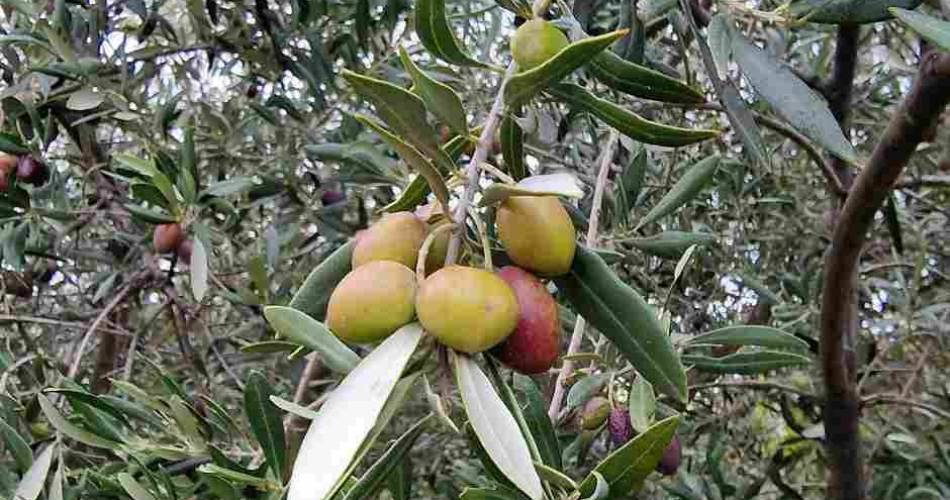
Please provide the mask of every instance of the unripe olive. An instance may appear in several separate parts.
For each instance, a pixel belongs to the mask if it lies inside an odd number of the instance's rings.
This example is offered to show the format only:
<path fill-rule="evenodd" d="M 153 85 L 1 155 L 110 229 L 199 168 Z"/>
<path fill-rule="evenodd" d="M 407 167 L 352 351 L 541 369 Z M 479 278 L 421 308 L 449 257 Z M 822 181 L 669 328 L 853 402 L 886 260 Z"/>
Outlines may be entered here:
<path fill-rule="evenodd" d="M 415 302 L 419 320 L 424 328 L 444 345 L 465 353 L 477 353 L 490 348 L 502 341 L 513 331 L 517 323 L 519 311 L 517 300 L 514 293 L 506 282 L 491 272 L 475 268 L 454 265 L 437 270 L 423 282 Z"/>
<path fill-rule="evenodd" d="M 582 429 L 587 430 L 593 430 L 599 428 L 607 418 L 610 411 L 610 403 L 606 398 L 599 396 L 595 396 L 586 402 L 580 414 L 579 424 Z"/>
<path fill-rule="evenodd" d="M 629 441 L 633 437 L 634 433 L 628 410 L 620 407 L 616 407 L 611 410 L 608 419 L 608 428 L 611 440 L 615 447 L 619 447 Z"/>
<path fill-rule="evenodd" d="M 19 156 L 17 162 L 16 175 L 19 180 L 25 183 L 31 184 L 35 186 L 40 186 L 46 183 L 49 178 L 49 172 L 47 166 L 30 155 Z"/>
<path fill-rule="evenodd" d="M 542 64 L 555 55 L 569 44 L 567 37 L 554 25 L 540 18 L 534 18 L 518 27 L 510 42 L 511 53 L 520 70 L 527 70 Z"/>
<path fill-rule="evenodd" d="M 354 269 L 369 262 L 382 260 L 398 262 L 411 269 L 415 269 L 419 250 L 427 235 L 428 230 L 424 222 L 410 212 L 395 212 L 384 216 L 359 236 L 352 257 L 352 265 Z"/>
<path fill-rule="evenodd" d="M 157 253 L 168 253 L 176 250 L 181 244 L 184 239 L 184 234 L 181 226 L 177 223 L 159 224 L 154 228 L 153 235 L 153 244 L 154 248 Z"/>
<path fill-rule="evenodd" d="M 547 372 L 558 359 L 560 351 L 560 330 L 559 313 L 557 304 L 542 282 L 531 274 L 515 266 L 506 266 L 499 270 L 498 274 L 514 291 L 520 311 L 517 325 L 514 331 L 505 341 L 495 348 L 494 352 L 498 359 L 514 370 L 524 374 L 537 374 Z"/>
<path fill-rule="evenodd" d="M 675 475 L 680 464 L 681 460 L 681 444 L 678 436 L 674 435 L 672 440 L 664 452 L 656 468 L 657 471 L 664 475 L 668 476 Z"/>
<path fill-rule="evenodd" d="M 498 234 L 508 256 L 515 264 L 543 276 L 556 276 L 564 274 L 569 271 L 576 250 L 575 229 L 567 212 L 556 197 L 543 197 L 515 196 L 507 199 L 499 206 L 496 219 Z"/>
<path fill-rule="evenodd" d="M 451 229 L 440 233 L 435 236 L 432 243 L 429 248 L 426 258 L 426 266 L 425 270 L 428 275 L 442 268 L 445 261 L 452 232 Z M 439 222 L 433 225 L 434 229 L 444 224 L 448 224 L 450 220 L 442 219 Z"/>
<path fill-rule="evenodd" d="M 328 303 L 326 318 L 326 324 L 335 335 L 344 340 L 355 343 L 370 343 L 380 341 L 404 325 L 412 321 L 415 311 L 416 280 L 414 272 L 402 264 L 389 261 L 372 261 L 349 272 L 333 291 Z"/>

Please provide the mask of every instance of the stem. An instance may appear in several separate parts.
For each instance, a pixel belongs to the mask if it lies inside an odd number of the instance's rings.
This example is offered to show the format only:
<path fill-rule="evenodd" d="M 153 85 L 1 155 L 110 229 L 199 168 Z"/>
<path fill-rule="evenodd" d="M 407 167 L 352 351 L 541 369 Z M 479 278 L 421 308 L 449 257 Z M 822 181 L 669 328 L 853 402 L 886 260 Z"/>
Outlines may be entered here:
<path fill-rule="evenodd" d="M 853 340 L 857 326 L 857 269 L 867 233 L 873 223 L 875 214 L 889 194 L 901 172 L 950 99 L 950 56 L 932 51 L 923 55 L 917 78 L 911 91 L 894 115 L 866 166 L 856 180 L 845 202 L 825 261 L 824 284 L 822 295 L 820 352 L 826 399 L 823 415 L 830 461 L 829 498 L 836 499 L 861 500 L 866 498 L 864 469 L 862 462 L 859 432 L 860 402 L 855 385 Z"/>
<path fill-rule="evenodd" d="M 608 175 L 614 154 L 614 150 L 619 138 L 618 132 L 612 129 L 599 162 L 599 168 L 586 238 L 586 242 L 588 246 L 596 244 L 602 202 Z M 574 362 L 569 359 L 564 361 L 555 383 L 554 390 L 548 412 L 549 417 L 552 422 L 556 422 L 565 393 L 565 382 L 572 374 L 574 367 Z M 580 346 L 586 326 L 586 320 L 578 314 L 568 348 L 567 356 L 571 356 L 577 352 Z"/>

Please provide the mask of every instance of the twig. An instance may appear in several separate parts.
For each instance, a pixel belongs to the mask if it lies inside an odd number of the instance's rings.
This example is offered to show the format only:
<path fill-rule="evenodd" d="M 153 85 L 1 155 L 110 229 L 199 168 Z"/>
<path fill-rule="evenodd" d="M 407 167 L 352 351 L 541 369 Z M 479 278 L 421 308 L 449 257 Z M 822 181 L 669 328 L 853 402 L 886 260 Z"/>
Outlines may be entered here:
<path fill-rule="evenodd" d="M 718 382 L 703 383 L 689 386 L 689 390 L 699 390 L 709 388 L 737 388 L 759 390 L 776 390 L 814 399 L 818 399 L 815 395 L 786 385 L 771 382 L 749 381 L 720 381 Z"/>
<path fill-rule="evenodd" d="M 594 194 L 586 239 L 588 245 L 596 244 L 602 202 L 609 171 L 614 155 L 614 149 L 619 139 L 618 131 L 612 129 L 603 151 L 599 164 L 599 169 Z M 564 361 L 556 379 L 554 390 L 548 412 L 550 419 L 556 423 L 565 393 L 565 382 L 572 374 L 574 367 L 574 362 L 569 359 Z M 577 352 L 580 346 L 586 326 L 586 319 L 578 315 L 575 322 L 567 353 L 567 357 Z"/>
<path fill-rule="evenodd" d="M 827 448 L 830 460 L 829 499 L 863 500 L 866 495 L 859 434 L 860 402 L 855 386 L 853 345 L 857 322 L 856 272 L 867 232 L 870 228 L 876 214 L 927 131 L 935 122 L 950 99 L 950 56 L 933 51 L 923 56 L 917 78 L 909 94 L 894 115 L 865 168 L 857 178 L 844 205 L 826 258 L 821 313 L 821 359 L 826 399 L 824 415 Z"/>
<path fill-rule="evenodd" d="M 74 378 L 78 372 L 80 362 L 84 354 L 87 344 L 100 325 L 111 312 L 116 307 L 124 300 L 126 296 L 137 284 L 136 282 L 138 277 L 136 276 L 129 281 L 103 309 L 95 319 L 83 336 L 78 348 L 74 352 L 73 359 L 67 374 L 67 378 Z"/>
<path fill-rule="evenodd" d="M 18 323 L 30 323 L 56 326 L 64 328 L 81 329 L 87 329 L 87 325 L 82 323 L 65 321 L 49 318 L 30 316 L 24 316 L 4 314 L 0 316 L 0 325 L 7 322 Z M 98 330 L 120 335 L 124 333 L 121 330 L 100 326 Z"/>
<path fill-rule="evenodd" d="M 830 80 L 823 88 L 830 110 L 838 122 L 846 138 L 850 137 L 848 124 L 850 115 L 853 86 L 857 64 L 860 30 L 858 25 L 842 25 L 838 28 L 834 58 L 833 73 Z M 850 187 L 853 181 L 853 172 L 847 163 L 836 157 L 831 157 L 830 163 L 838 184 L 844 188 L 843 192 L 835 193 L 842 197 Z"/>
<path fill-rule="evenodd" d="M 861 402 L 864 407 L 879 405 L 899 405 L 917 408 L 931 413 L 946 420 L 950 421 L 950 412 L 930 404 L 917 401 L 898 395 L 877 394 L 863 398 Z"/>

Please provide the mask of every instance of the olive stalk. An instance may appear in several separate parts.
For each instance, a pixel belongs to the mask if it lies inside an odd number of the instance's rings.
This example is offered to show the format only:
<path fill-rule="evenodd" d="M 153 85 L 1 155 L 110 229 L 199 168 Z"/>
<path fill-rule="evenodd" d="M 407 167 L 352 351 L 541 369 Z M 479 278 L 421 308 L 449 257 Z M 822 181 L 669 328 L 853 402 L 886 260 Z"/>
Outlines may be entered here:
<path fill-rule="evenodd" d="M 433 243 L 437 236 L 446 231 L 454 229 L 457 225 L 453 223 L 447 223 L 434 228 L 427 236 L 419 250 L 416 267 L 415 271 L 418 283 L 421 285 L 425 278 L 426 274 L 426 263 L 429 251 Z"/>
<path fill-rule="evenodd" d="M 453 219 L 459 226 L 459 231 L 455 232 L 450 240 L 446 256 L 445 265 L 454 264 L 457 259 L 462 236 L 462 231 L 474 194 L 478 187 L 480 179 L 480 165 L 485 162 L 492 147 L 495 134 L 499 127 L 504 109 L 504 90 L 508 82 L 518 69 L 516 63 L 512 60 L 505 71 L 502 81 L 481 131 L 472 156 L 464 171 L 467 183 L 455 212 Z M 548 9 L 551 0 L 534 0 L 532 7 L 533 15 L 538 16 Z"/>
<path fill-rule="evenodd" d="M 614 150 L 619 139 L 619 134 L 615 129 L 611 129 L 610 135 L 607 140 L 599 164 L 599 169 L 594 193 L 586 238 L 586 245 L 591 246 L 596 244 L 603 197 L 611 164 L 614 154 Z M 565 393 L 565 382 L 572 374 L 574 367 L 574 362 L 569 357 L 562 365 L 557 377 L 548 413 L 552 422 L 557 422 L 560 409 Z M 568 349 L 567 356 L 571 356 L 579 350 L 581 341 L 586 327 L 586 319 L 579 315 L 576 319 Z"/>

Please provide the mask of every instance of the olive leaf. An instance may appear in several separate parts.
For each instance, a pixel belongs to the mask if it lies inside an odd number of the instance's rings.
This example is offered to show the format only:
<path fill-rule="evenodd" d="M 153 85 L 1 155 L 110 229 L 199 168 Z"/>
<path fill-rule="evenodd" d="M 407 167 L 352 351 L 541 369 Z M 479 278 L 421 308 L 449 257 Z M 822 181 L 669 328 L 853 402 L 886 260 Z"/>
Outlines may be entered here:
<path fill-rule="evenodd" d="M 596 56 L 589 64 L 588 69 L 593 76 L 609 87 L 636 97 L 664 102 L 693 104 L 705 102 L 704 96 L 702 92 L 682 82 L 657 71 L 645 67 L 626 60 L 611 51 L 604 51 Z"/>
<path fill-rule="evenodd" d="M 719 131 L 707 129 L 690 129 L 666 125 L 648 120 L 636 114 L 608 101 L 597 97 L 582 87 L 575 84 L 563 83 L 551 87 L 546 91 L 579 111 L 585 111 L 595 116 L 621 133 L 635 140 L 650 144 L 672 147 L 682 146 L 710 139 L 719 135 Z"/>
<path fill-rule="evenodd" d="M 586 38 L 572 43 L 560 51 L 550 59 L 538 66 L 515 75 L 508 81 L 504 88 L 504 101 L 509 106 L 516 106 L 524 103 L 551 85 L 556 83 L 579 67 L 587 63 L 597 54 L 601 52 L 614 42 L 625 35 L 628 30 L 619 30 L 598 36 Z"/>
<path fill-rule="evenodd" d="M 919 12 L 898 8 L 890 8 L 889 10 L 896 18 L 919 34 L 924 38 L 945 50 L 950 51 L 950 22 L 945 21 Z"/>
<path fill-rule="evenodd" d="M 540 500 L 544 495 L 540 479 L 535 471 L 528 446 L 515 419 L 495 391 L 488 379 L 475 362 L 465 355 L 457 353 L 454 357 L 455 373 L 459 389 L 467 415 L 474 431 L 486 452 L 497 467 L 509 480 L 532 500 Z"/>
<path fill-rule="evenodd" d="M 351 167 L 352 173 L 345 174 L 341 167 L 341 178 L 363 183 L 373 183 L 400 184 L 402 175 L 398 173 L 396 162 L 385 154 L 374 145 L 361 142 L 354 142 L 350 143 L 332 143 L 312 144 L 303 146 L 307 156 L 324 162 L 333 161 Z"/>
<path fill-rule="evenodd" d="M 636 230 L 671 213 L 696 197 L 712 178 L 718 168 L 720 157 L 716 154 L 700 161 L 694 165 L 677 181 L 666 195 L 641 219 L 636 228 Z"/>
<path fill-rule="evenodd" d="M 353 87 L 356 92 L 373 104 L 379 117 L 401 138 L 430 158 L 443 172 L 452 172 L 455 167 L 454 162 L 439 146 L 436 139 L 437 134 L 426 118 L 426 109 L 423 100 L 409 91 L 385 81 L 343 70 L 342 75 Z"/>
<path fill-rule="evenodd" d="M 583 495 L 591 495 L 596 488 L 598 481 L 593 472 L 600 473 L 610 486 L 610 498 L 624 497 L 641 485 L 644 480 L 655 468 L 672 438 L 680 420 L 680 416 L 673 416 L 658 422 L 612 453 L 594 468 L 591 474 L 584 479 L 578 491 Z"/>
<path fill-rule="evenodd" d="M 638 293 L 619 279 L 596 253 L 579 245 L 570 272 L 566 275 L 556 279 L 557 284 L 579 313 L 613 343 L 624 357 L 628 359 L 637 371 L 660 391 L 679 401 L 686 401 L 686 377 L 684 368 L 654 310 Z"/>
<path fill-rule="evenodd" d="M 631 385 L 628 400 L 628 413 L 632 427 L 638 432 L 645 432 L 653 422 L 656 406 L 656 398 L 652 385 L 642 377 L 637 377 Z"/>
<path fill-rule="evenodd" d="M 502 156 L 504 162 L 505 168 L 511 177 L 517 181 L 526 177 L 527 173 L 527 168 L 524 161 L 524 133 L 517 121 L 512 115 L 506 114 L 502 121 L 500 129 L 500 137 Z"/>
<path fill-rule="evenodd" d="M 895 7 L 909 9 L 914 9 L 921 4 L 923 0 L 799 0 L 790 4 L 789 14 L 794 17 L 811 22 L 829 24 L 860 24 L 871 23 L 891 19 L 889 8 Z"/>
<path fill-rule="evenodd" d="M 121 449 L 121 444 L 115 441 L 104 438 L 91 432 L 79 427 L 65 418 L 51 401 L 44 394 L 38 394 L 37 397 L 40 407 L 47 419 L 54 428 L 66 436 L 88 446 L 107 449 Z"/>
<path fill-rule="evenodd" d="M 42 492 L 53 458 L 53 453 L 57 446 L 57 442 L 53 442 L 45 448 L 33 462 L 21 479 L 14 493 L 13 499 L 21 500 L 36 500 Z"/>
<path fill-rule="evenodd" d="M 449 206 L 449 192 L 444 180 L 437 167 L 430 162 L 419 150 L 404 141 L 367 116 L 355 115 L 356 119 L 379 134 L 390 146 L 394 148 L 403 160 L 418 171 L 420 175 L 424 177 L 432 191 L 443 206 Z"/>
<path fill-rule="evenodd" d="M 124 472 L 117 475 L 117 479 L 119 483 L 128 495 L 134 500 L 156 500 L 156 498 L 129 473 Z"/>
<path fill-rule="evenodd" d="M 360 358 L 321 323 L 315 320 L 303 312 L 290 307 L 278 306 L 269 306 L 264 308 L 264 316 L 275 330 L 282 336 L 319 354 L 324 363 L 332 370 L 342 373 L 347 373 L 353 370 L 360 362 Z"/>
<path fill-rule="evenodd" d="M 500 203 L 512 196 L 562 196 L 572 198 L 582 198 L 584 193 L 577 180 L 572 174 L 564 173 L 557 173 L 527 177 L 521 180 L 517 184 L 495 183 L 488 186 L 484 191 L 478 206 L 485 206 Z"/>
<path fill-rule="evenodd" d="M 792 334 L 775 328 L 758 325 L 738 325 L 717 329 L 703 334 L 690 337 L 687 342 L 688 346 L 707 345 L 722 345 L 755 346 L 785 349 L 808 349 L 808 343 Z"/>
<path fill-rule="evenodd" d="M 649 237 L 625 239 L 623 242 L 652 255 L 664 258 L 677 259 L 691 246 L 695 245 L 704 246 L 714 244 L 717 240 L 716 236 L 706 233 L 675 231 L 665 231 Z"/>
<path fill-rule="evenodd" d="M 276 477 L 282 478 L 285 468 L 287 459 L 285 437 L 283 423 L 280 415 L 275 407 L 271 405 L 269 399 L 272 395 L 270 384 L 260 372 L 253 371 L 250 375 L 245 387 L 244 396 L 244 408 L 254 436 L 260 444 L 267 464 Z"/>
<path fill-rule="evenodd" d="M 288 500 L 300 500 L 329 497 L 338 489 L 364 442 L 374 428 L 409 359 L 416 349 L 422 337 L 422 327 L 414 323 L 402 327 L 376 347 L 359 365 L 354 368 L 326 400 L 311 423 L 300 447 L 288 488 Z"/>
<path fill-rule="evenodd" d="M 413 210 L 419 205 L 425 202 L 427 196 L 431 191 L 425 178 L 420 175 L 415 177 L 403 191 L 399 198 L 385 206 L 380 211 L 385 212 L 409 211 Z M 468 136 L 457 135 L 448 141 L 443 148 L 452 160 L 456 161 L 461 155 L 469 141 Z M 442 172 L 444 176 L 448 172 Z"/>
<path fill-rule="evenodd" d="M 429 111 L 443 121 L 458 134 L 467 135 L 468 131 L 465 114 L 460 97 L 449 86 L 437 81 L 421 70 L 411 59 L 405 48 L 401 46 L 399 50 L 400 58 L 404 67 L 414 83 L 415 92 L 423 99 Z"/>
<path fill-rule="evenodd" d="M 811 364 L 811 359 L 803 355 L 788 352 L 761 350 L 762 351 L 739 352 L 721 357 L 714 357 L 702 355 L 695 355 L 683 354 L 683 363 L 693 366 L 697 370 L 713 373 L 724 374 L 738 374 L 749 375 L 763 373 L 786 367 L 806 365 Z"/>
<path fill-rule="evenodd" d="M 487 65 L 472 58 L 465 53 L 450 26 L 445 11 L 445 0 L 420 0 L 416 3 L 415 14 L 415 23 L 417 35 L 425 48 L 435 56 L 447 62 L 463 66 L 485 67 Z"/>
<path fill-rule="evenodd" d="M 554 427 L 548 414 L 546 404 L 541 392 L 534 380 L 524 375 L 514 374 L 514 389 L 523 395 L 525 402 L 525 406 L 523 411 L 524 417 L 532 435 L 535 439 L 542 463 L 559 470 L 562 466 L 560 445 L 555 434 Z"/>
<path fill-rule="evenodd" d="M 0 437 L 4 443 L 5 449 L 9 451 L 13 457 L 18 469 L 22 472 L 26 472 L 33 463 L 32 452 L 28 444 L 19 433 L 2 418 L 0 418 Z"/>
<path fill-rule="evenodd" d="M 371 498 L 382 486 L 385 481 L 406 456 L 423 430 L 431 415 L 421 419 L 395 441 L 391 447 L 368 469 L 354 486 L 348 490 L 344 500 L 352 499 L 357 500 Z"/>
<path fill-rule="evenodd" d="M 355 240 L 350 240 L 338 248 L 311 271 L 288 305 L 292 308 L 298 310 L 311 317 L 321 321 L 325 317 L 326 309 L 331 293 L 336 286 L 351 269 L 352 252 L 355 246 Z"/>

